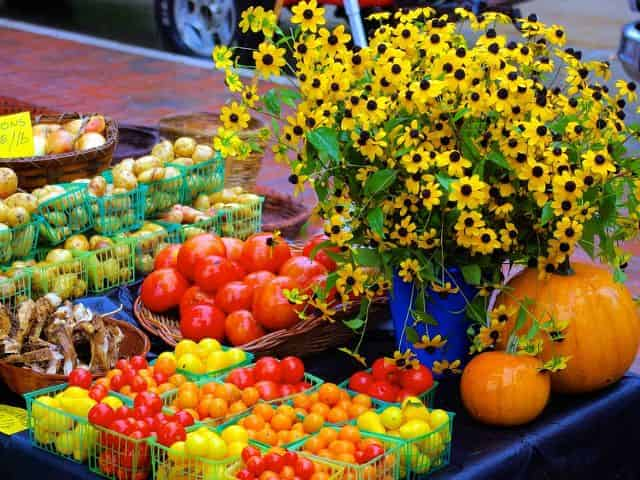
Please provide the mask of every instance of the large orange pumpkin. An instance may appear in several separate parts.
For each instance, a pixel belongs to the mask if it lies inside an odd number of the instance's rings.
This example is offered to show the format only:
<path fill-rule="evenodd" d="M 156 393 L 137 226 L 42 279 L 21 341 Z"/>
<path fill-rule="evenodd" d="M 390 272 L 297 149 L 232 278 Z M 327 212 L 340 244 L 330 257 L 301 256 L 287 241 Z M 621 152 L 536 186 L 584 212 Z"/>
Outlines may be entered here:
<path fill-rule="evenodd" d="M 501 426 L 513 426 L 528 423 L 537 417 L 545 407 L 550 397 L 550 377 L 548 372 L 540 372 L 543 363 L 535 357 L 512 354 L 500 351 L 482 353 L 473 358 L 463 371 L 460 387 L 463 403 L 472 417 L 484 423 Z"/>
<path fill-rule="evenodd" d="M 528 309 L 540 323 L 554 318 L 557 325 L 568 321 L 568 327 L 563 331 L 564 339 L 553 342 L 545 335 L 545 344 L 540 358 L 546 361 L 555 355 L 571 357 L 566 369 L 552 374 L 552 390 L 564 393 L 581 393 L 600 389 L 620 379 L 631 365 L 637 353 L 640 340 L 640 323 L 636 307 L 628 290 L 623 284 L 614 282 L 611 272 L 592 264 L 572 263 L 573 272 L 567 275 L 552 274 L 547 280 L 538 280 L 538 272 L 534 269 L 526 269 L 508 283 L 509 291 L 501 294 L 496 301 L 496 305 L 504 304 L 517 310 L 522 300 L 526 298 L 535 301 Z M 508 321 L 505 338 L 514 330 L 516 318 L 512 318 Z M 519 334 L 528 331 L 531 322 L 529 317 Z M 505 348 L 504 340 L 498 347 Z"/>

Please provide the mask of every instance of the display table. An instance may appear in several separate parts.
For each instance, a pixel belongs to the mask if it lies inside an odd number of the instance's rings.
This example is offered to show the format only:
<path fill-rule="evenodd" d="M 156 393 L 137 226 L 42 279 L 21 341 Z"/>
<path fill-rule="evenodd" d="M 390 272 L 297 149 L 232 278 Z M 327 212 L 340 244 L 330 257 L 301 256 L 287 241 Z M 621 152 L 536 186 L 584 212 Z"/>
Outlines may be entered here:
<path fill-rule="evenodd" d="M 460 402 L 457 377 L 443 380 L 436 394 L 435 407 L 455 412 L 451 465 L 430 477 L 436 479 L 489 479 L 493 480 L 508 479 L 597 479 L 638 480 L 640 473 L 640 377 L 628 375 L 616 384 L 598 393 L 575 397 L 553 396 L 551 403 L 539 419 L 527 426 L 509 429 L 487 427 L 472 420 L 466 413 Z M 76 479 L 99 478 L 88 471 L 87 466 L 73 463 L 32 447 L 29 442 L 27 431 L 9 437 L 0 434 L 0 480 L 49 479 Z M 331 351 L 305 358 L 308 371 L 328 381 L 340 382 L 359 368 L 355 361 L 336 351 Z M 131 297 L 125 288 L 109 297 L 103 297 L 86 301 L 98 311 L 108 311 L 121 302 L 125 308 L 118 316 L 124 319 L 129 318 Z M 393 350 L 393 337 L 386 332 L 370 332 L 363 353 L 370 359 Z M 20 404 L 21 399 L 0 387 L 0 403 Z"/>

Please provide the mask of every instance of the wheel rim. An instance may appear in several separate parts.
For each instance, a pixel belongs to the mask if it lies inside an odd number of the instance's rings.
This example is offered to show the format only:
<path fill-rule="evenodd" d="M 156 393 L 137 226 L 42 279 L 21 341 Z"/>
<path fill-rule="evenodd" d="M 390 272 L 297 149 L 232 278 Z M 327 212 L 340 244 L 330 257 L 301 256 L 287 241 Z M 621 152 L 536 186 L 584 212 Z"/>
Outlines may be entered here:
<path fill-rule="evenodd" d="M 174 15 L 177 29 L 181 39 L 190 50 L 201 56 L 210 56 L 215 45 L 231 45 L 237 23 L 237 16 L 233 0 L 175 0 L 174 5 Z"/>

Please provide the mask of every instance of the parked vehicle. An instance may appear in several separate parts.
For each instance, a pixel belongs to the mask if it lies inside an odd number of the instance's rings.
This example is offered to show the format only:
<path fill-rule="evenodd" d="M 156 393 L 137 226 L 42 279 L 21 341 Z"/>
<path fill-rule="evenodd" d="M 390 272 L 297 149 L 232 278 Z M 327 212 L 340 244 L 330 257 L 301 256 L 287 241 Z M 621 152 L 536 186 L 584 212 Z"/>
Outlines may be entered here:
<path fill-rule="evenodd" d="M 640 80 L 640 21 L 635 21 L 625 25 L 622 30 L 622 35 L 618 53 L 618 57 L 626 73 L 636 80 Z M 640 0 L 629 0 L 629 5 L 632 11 L 640 12 Z"/>

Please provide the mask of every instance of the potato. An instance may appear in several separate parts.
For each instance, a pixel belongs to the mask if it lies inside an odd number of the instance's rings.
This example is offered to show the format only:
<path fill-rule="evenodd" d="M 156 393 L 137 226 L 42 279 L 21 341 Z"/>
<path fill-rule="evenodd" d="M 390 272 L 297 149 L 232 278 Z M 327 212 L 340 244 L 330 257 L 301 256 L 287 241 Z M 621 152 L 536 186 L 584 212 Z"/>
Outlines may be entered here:
<path fill-rule="evenodd" d="M 259 196 L 251 193 L 244 193 L 237 196 L 236 201 L 242 204 L 251 204 L 251 205 L 255 204 L 259 202 L 260 198 Z"/>
<path fill-rule="evenodd" d="M 101 197 L 105 195 L 107 191 L 107 182 L 105 178 L 101 176 L 94 176 L 89 182 L 88 186 L 88 190 L 90 194 L 97 197 Z"/>
<path fill-rule="evenodd" d="M 26 209 L 29 213 L 35 213 L 38 208 L 38 199 L 33 195 L 26 193 L 18 192 L 11 195 L 5 200 L 5 204 L 9 207 L 22 207 Z"/>
<path fill-rule="evenodd" d="M 51 291 L 59 296 L 61 299 L 66 300 L 74 295 L 74 289 L 77 279 L 77 275 L 74 273 L 68 273 L 63 275 L 58 276 L 52 279 L 51 286 Z"/>
<path fill-rule="evenodd" d="M 80 234 L 78 235 L 74 235 L 68 238 L 64 243 L 64 249 L 71 250 L 88 251 L 90 247 L 89 241 L 85 235 Z"/>
<path fill-rule="evenodd" d="M 184 229 L 185 240 L 187 240 L 201 234 L 206 233 L 207 233 L 206 230 L 201 228 L 189 226 Z"/>
<path fill-rule="evenodd" d="M 128 170 L 113 170 L 113 182 L 114 188 L 120 189 L 124 189 L 128 191 L 135 189 L 138 185 L 138 180 L 136 176 L 132 171 Z"/>
<path fill-rule="evenodd" d="M 99 233 L 112 232 L 119 230 L 122 226 L 122 222 L 120 218 L 116 216 L 106 216 L 97 221 L 93 228 Z"/>
<path fill-rule="evenodd" d="M 46 136 L 42 135 L 34 135 L 33 139 L 34 147 L 34 156 L 44 156 L 46 153 Z"/>
<path fill-rule="evenodd" d="M 13 255 L 20 257 L 24 257 L 30 254 L 33 245 L 36 232 L 35 228 L 29 227 L 31 228 L 26 228 L 13 232 L 13 239 L 11 245 Z"/>
<path fill-rule="evenodd" d="M 10 297 L 15 295 L 16 291 L 16 287 L 14 282 L 10 278 L 0 274 L 0 296 L 4 298 Z"/>
<path fill-rule="evenodd" d="M 156 232 L 162 231 L 163 232 L 166 230 L 163 226 L 153 222 L 145 221 L 143 225 L 140 230 L 141 231 Z"/>
<path fill-rule="evenodd" d="M 0 202 L 0 223 L 6 223 L 10 209 L 1 199 Z"/>
<path fill-rule="evenodd" d="M 233 190 L 225 188 L 219 192 L 212 193 L 209 197 L 211 204 L 220 203 L 226 203 L 233 202 L 237 195 Z"/>
<path fill-rule="evenodd" d="M 87 291 L 87 284 L 84 280 L 76 278 L 72 293 L 73 297 L 77 298 L 86 295 Z"/>
<path fill-rule="evenodd" d="M 165 169 L 161 167 L 157 168 L 153 168 L 145 171 L 138 175 L 138 181 L 142 183 L 150 183 L 150 182 L 164 179 Z M 151 200 L 148 197 L 147 200 Z"/>
<path fill-rule="evenodd" d="M 183 222 L 189 224 L 195 223 L 204 220 L 208 220 L 210 217 L 206 215 L 202 212 L 191 207 L 187 206 L 182 207 L 183 218 Z"/>
<path fill-rule="evenodd" d="M 184 166 L 191 166 L 195 163 L 194 162 L 191 158 L 185 157 L 180 157 L 175 159 L 172 163 Z"/>
<path fill-rule="evenodd" d="M 89 223 L 89 217 L 87 211 L 83 208 L 77 208 L 69 212 L 68 219 L 70 224 L 75 228 L 81 228 L 85 226 Z"/>
<path fill-rule="evenodd" d="M 16 192 L 18 183 L 18 178 L 15 172 L 10 168 L 2 167 L 0 170 L 0 198 L 6 198 Z"/>
<path fill-rule="evenodd" d="M 31 219 L 30 213 L 23 207 L 14 207 L 9 210 L 8 215 L 6 220 L 8 225 L 11 227 L 16 227 L 28 223 Z"/>
<path fill-rule="evenodd" d="M 202 144 L 198 144 L 195 149 L 192 155 L 193 162 L 196 164 L 208 161 L 213 158 L 215 153 L 212 147 L 208 145 Z"/>
<path fill-rule="evenodd" d="M 44 213 L 44 218 L 51 226 L 56 227 L 60 227 L 64 226 L 67 222 L 67 216 L 62 212 L 52 211 Z"/>
<path fill-rule="evenodd" d="M 174 152 L 177 157 L 191 157 L 193 154 L 197 144 L 194 138 L 188 137 L 179 137 L 174 143 Z"/>
<path fill-rule="evenodd" d="M 198 210 L 205 211 L 210 208 L 210 204 L 209 197 L 208 196 L 204 194 L 199 194 L 201 195 L 198 195 L 194 202 L 194 207 Z"/>
<path fill-rule="evenodd" d="M 163 164 L 174 161 L 174 151 L 173 146 L 171 142 L 167 140 L 163 140 L 163 141 L 155 145 L 152 149 L 151 154 L 157 157 L 161 160 Z"/>
<path fill-rule="evenodd" d="M 153 269 L 153 265 L 154 261 L 153 256 L 149 254 L 144 254 L 136 257 L 135 263 L 136 271 L 142 274 L 146 274 L 150 273 Z"/>
<path fill-rule="evenodd" d="M 182 223 L 184 218 L 183 209 L 182 205 L 174 205 L 171 209 L 159 215 L 158 219 L 164 221 L 164 222 L 180 224 Z"/>
<path fill-rule="evenodd" d="M 133 170 L 135 163 L 135 159 L 133 158 L 128 158 L 124 159 L 113 167 L 113 170 L 124 170 L 133 171 Z"/>
<path fill-rule="evenodd" d="M 59 263 L 69 261 L 74 258 L 71 251 L 60 248 L 56 248 L 49 251 L 45 258 L 46 261 L 50 263 Z"/>
<path fill-rule="evenodd" d="M 173 167 L 167 167 L 165 170 L 164 178 L 168 179 L 169 178 L 173 178 L 178 177 L 182 174 L 181 173 L 177 168 Z"/>
<path fill-rule="evenodd" d="M 113 240 L 107 237 L 98 235 L 93 235 L 89 240 L 89 250 L 93 251 L 111 246 L 114 244 Z"/>
<path fill-rule="evenodd" d="M 162 167 L 162 162 L 158 157 L 151 155 L 148 155 L 141 157 L 135 161 L 133 169 L 133 173 L 138 177 L 144 172 L 154 168 Z"/>

